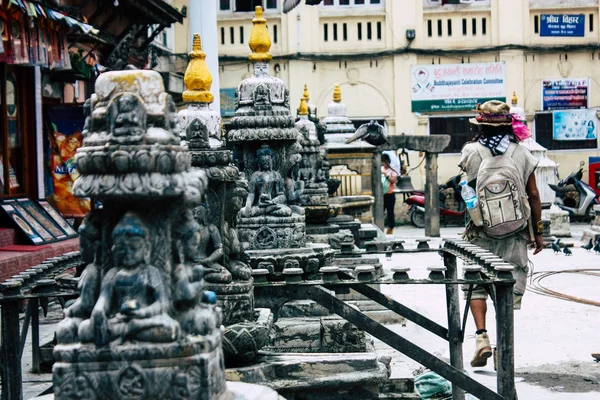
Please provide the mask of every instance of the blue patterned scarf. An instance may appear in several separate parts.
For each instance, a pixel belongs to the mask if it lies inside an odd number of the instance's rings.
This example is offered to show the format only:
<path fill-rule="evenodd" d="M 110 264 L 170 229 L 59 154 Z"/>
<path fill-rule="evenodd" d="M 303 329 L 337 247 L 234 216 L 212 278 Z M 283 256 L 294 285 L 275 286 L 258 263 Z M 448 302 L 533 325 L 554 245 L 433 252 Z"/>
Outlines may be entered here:
<path fill-rule="evenodd" d="M 488 148 L 489 148 L 493 156 L 496 156 L 504 154 L 507 151 L 511 141 L 515 141 L 511 134 L 502 133 L 504 134 L 500 134 L 492 136 L 484 136 L 478 139 L 479 143 Z"/>

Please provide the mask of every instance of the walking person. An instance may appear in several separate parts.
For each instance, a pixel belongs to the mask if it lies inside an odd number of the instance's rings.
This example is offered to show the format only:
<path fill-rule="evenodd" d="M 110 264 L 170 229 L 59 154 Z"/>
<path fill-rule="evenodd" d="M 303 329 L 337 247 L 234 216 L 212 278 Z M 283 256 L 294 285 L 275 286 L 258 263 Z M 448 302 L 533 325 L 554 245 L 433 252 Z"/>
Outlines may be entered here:
<path fill-rule="evenodd" d="M 381 156 L 381 161 L 382 165 L 381 168 L 384 199 L 384 208 L 386 212 L 386 226 L 387 224 L 386 234 L 393 234 L 393 230 L 395 225 L 394 206 L 395 208 L 395 195 L 394 191 L 398 178 L 398 171 L 392 167 L 391 162 L 390 155 L 384 152 Z"/>
<path fill-rule="evenodd" d="M 478 106 L 478 116 L 469 120 L 479 129 L 474 140 L 463 147 L 459 166 L 467 175 L 467 181 L 471 187 L 476 188 L 479 202 L 477 210 L 481 211 L 481 226 L 475 226 L 472 220 L 468 225 L 464 235 L 466 240 L 491 252 L 514 266 L 513 275 L 516 281 L 514 288 L 514 309 L 520 309 L 522 298 L 526 288 L 526 281 L 528 270 L 528 244 L 535 248 L 534 255 L 543 250 L 541 211 L 541 203 L 534 173 L 538 162 L 528 149 L 518 143 L 531 135 L 524 123 L 517 116 L 510 113 L 509 104 L 493 100 Z M 486 328 L 487 294 L 485 287 L 476 285 L 472 293 L 470 307 L 476 327 L 476 350 L 471 362 L 471 367 L 481 367 L 487 365 L 487 359 L 492 356 L 492 350 Z M 464 286 L 463 290 L 468 290 L 468 286 Z"/>

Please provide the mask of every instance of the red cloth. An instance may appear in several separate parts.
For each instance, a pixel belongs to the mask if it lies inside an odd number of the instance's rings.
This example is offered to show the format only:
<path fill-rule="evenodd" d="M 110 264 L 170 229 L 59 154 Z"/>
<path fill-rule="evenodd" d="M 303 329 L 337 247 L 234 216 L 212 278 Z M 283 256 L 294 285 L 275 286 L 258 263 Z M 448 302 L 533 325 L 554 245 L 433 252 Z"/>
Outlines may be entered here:
<path fill-rule="evenodd" d="M 8 245 L 6 246 L 0 247 L 0 251 L 8 251 L 27 252 L 31 252 L 40 251 L 52 247 L 48 245 L 34 246 L 36 245 Z"/>

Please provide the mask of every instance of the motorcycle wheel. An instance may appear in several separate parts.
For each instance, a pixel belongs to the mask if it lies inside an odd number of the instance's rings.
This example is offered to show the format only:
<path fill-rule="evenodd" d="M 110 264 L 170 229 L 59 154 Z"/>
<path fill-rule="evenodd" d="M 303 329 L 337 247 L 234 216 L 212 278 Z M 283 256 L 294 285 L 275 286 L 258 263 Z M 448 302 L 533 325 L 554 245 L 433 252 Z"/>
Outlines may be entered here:
<path fill-rule="evenodd" d="M 415 208 L 411 213 L 410 218 L 413 225 L 418 228 L 423 228 L 425 227 L 424 218 L 424 212 L 420 211 L 419 210 Z"/>

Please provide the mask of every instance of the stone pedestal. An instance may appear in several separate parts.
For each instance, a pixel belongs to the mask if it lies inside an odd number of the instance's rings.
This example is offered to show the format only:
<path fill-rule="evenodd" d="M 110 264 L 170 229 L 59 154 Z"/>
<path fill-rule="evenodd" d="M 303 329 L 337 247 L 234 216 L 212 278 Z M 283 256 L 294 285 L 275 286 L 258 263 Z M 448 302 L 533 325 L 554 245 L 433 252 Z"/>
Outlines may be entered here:
<path fill-rule="evenodd" d="M 291 249 L 261 250 L 250 250 L 247 252 L 250 258 L 250 266 L 254 269 L 265 269 L 269 271 L 268 280 L 283 280 L 283 270 L 291 268 L 301 268 L 303 272 L 303 279 L 316 279 L 319 275 L 319 268 L 331 265 L 334 258 L 334 251 L 328 245 L 322 244 L 310 244 L 306 247 Z"/>
<path fill-rule="evenodd" d="M 594 244 L 600 237 L 600 205 L 593 205 L 593 209 L 595 216 L 591 224 L 590 228 L 585 230 L 581 239 L 583 244 L 588 244 L 591 238 Z"/>
<path fill-rule="evenodd" d="M 123 344 L 109 347 L 98 348 L 94 345 L 56 345 L 54 352 L 53 383 L 55 398 L 64 400 L 87 399 L 159 400 L 172 399 L 222 399 L 226 391 L 223 352 L 221 346 L 221 331 L 217 328 L 212 334 L 200 337 L 188 337 L 182 342 L 160 344 L 152 343 Z"/>
<path fill-rule="evenodd" d="M 542 210 L 542 218 L 550 220 L 550 235 L 558 237 L 571 237 L 570 224 L 569 213 L 563 210 L 558 207 L 553 205 L 549 210 Z"/>
<path fill-rule="evenodd" d="M 252 249 L 260 250 L 290 248 L 297 248 L 305 245 L 305 229 L 304 216 L 294 215 L 291 217 L 271 217 L 267 216 L 263 217 L 245 218 L 241 218 L 238 226 L 238 230 L 241 241 L 249 243 Z"/>

